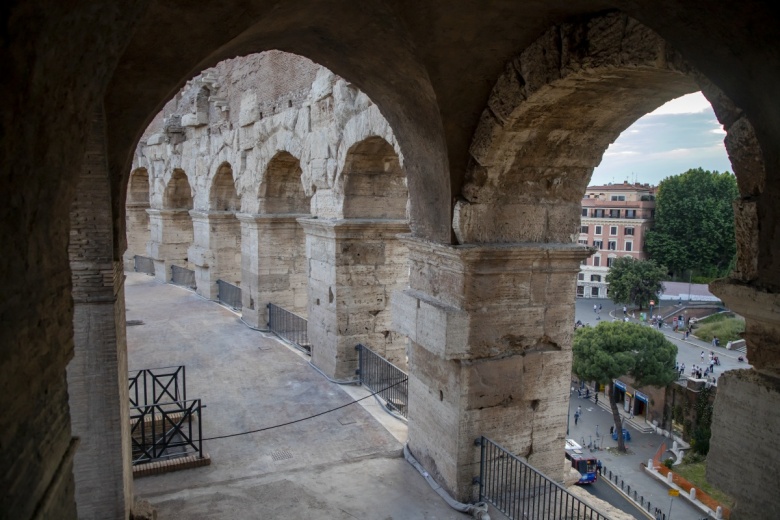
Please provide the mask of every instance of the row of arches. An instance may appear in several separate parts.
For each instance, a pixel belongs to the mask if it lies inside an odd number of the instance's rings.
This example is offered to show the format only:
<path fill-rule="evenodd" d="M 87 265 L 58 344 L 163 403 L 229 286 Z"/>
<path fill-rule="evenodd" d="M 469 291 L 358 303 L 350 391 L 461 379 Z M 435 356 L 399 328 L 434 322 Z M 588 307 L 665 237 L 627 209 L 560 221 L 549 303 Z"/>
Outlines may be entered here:
<path fill-rule="evenodd" d="M 350 237 L 341 237 L 338 230 L 324 237 L 315 224 L 298 223 L 298 219 L 313 220 L 320 216 L 311 212 L 311 202 L 302 183 L 300 159 L 285 151 L 276 152 L 268 163 L 259 187 L 247 190 L 259 193 L 258 213 L 243 213 L 231 164 L 222 162 L 210 183 L 208 211 L 193 209 L 193 189 L 183 169 L 174 169 L 164 189 L 161 208 L 151 208 L 150 179 L 147 168 L 138 168 L 131 174 L 127 206 L 127 238 L 126 268 L 131 268 L 135 255 L 152 257 L 158 278 L 170 281 L 173 266 L 194 270 L 196 291 L 209 299 L 217 296 L 217 281 L 221 280 L 242 287 L 242 312 L 246 322 L 253 326 L 265 327 L 267 323 L 267 304 L 272 303 L 304 316 L 309 314 L 308 282 L 312 275 L 308 259 L 315 258 L 320 271 L 325 264 L 334 270 L 342 269 L 340 255 L 347 255 L 358 246 L 348 244 L 357 227 L 362 227 L 358 233 L 366 241 L 372 232 L 388 239 L 382 229 L 388 221 L 400 231 L 406 231 L 406 212 L 408 197 L 405 175 L 398 156 L 386 139 L 371 135 L 350 147 L 345 159 L 343 170 L 337 177 L 341 182 L 343 217 L 339 222 L 348 223 Z M 349 262 L 372 270 L 393 269 L 396 273 L 386 283 L 373 285 L 381 296 L 371 299 L 377 303 L 362 311 L 373 322 L 359 331 L 353 330 L 351 336 L 364 336 L 368 329 L 383 334 L 379 351 L 386 353 L 389 345 L 393 362 L 405 365 L 402 341 L 390 333 L 389 318 L 390 288 L 405 287 L 406 277 L 401 271 L 407 260 L 399 248 L 383 245 L 382 254 L 356 254 Z M 333 281 L 328 286 L 328 303 L 333 303 Z M 335 313 L 354 314 L 349 304 Z M 308 255 L 304 225 L 310 226 Z M 335 248 L 327 243 L 339 241 Z M 318 248 L 328 253 L 323 257 Z"/>

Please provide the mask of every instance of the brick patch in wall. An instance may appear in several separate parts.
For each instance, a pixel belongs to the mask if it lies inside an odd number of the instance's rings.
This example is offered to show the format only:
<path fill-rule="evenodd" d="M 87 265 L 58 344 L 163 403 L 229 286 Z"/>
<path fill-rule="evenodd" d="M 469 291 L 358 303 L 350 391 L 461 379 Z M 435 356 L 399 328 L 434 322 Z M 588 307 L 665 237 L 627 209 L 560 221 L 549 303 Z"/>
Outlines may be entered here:
<path fill-rule="evenodd" d="M 157 461 L 139 465 L 133 467 L 133 477 L 138 478 L 153 475 L 210 465 L 211 461 L 210 457 L 208 453 L 204 453 L 202 458 L 195 454 L 184 457 L 177 458 L 161 461 Z"/>

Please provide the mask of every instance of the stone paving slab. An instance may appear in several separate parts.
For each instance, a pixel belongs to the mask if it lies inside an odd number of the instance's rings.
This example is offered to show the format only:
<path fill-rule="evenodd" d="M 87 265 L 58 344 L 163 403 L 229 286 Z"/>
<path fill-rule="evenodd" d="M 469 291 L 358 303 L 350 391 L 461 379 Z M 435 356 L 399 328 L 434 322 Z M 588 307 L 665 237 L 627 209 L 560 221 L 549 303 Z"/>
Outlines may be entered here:
<path fill-rule="evenodd" d="M 213 461 L 210 466 L 135 480 L 135 494 L 150 501 L 158 510 L 158 519 L 278 518 L 445 519 L 469 518 L 449 508 L 402 457 L 402 444 L 361 406 L 356 404 L 301 422 L 248 435 L 203 442 Z M 126 290 L 127 320 L 143 323 L 127 327 L 129 370 L 177 365 L 186 365 L 187 399 L 201 398 L 204 406 L 202 422 L 205 438 L 264 428 L 303 418 L 346 404 L 353 400 L 343 387 L 329 382 L 309 365 L 306 357 L 286 346 L 273 336 L 249 329 L 239 321 L 238 315 L 185 289 L 161 283 L 139 273 L 127 273 Z M 370 407 L 375 406 L 373 396 L 364 401 Z M 353 395 L 360 395 L 359 389 L 349 389 Z"/>

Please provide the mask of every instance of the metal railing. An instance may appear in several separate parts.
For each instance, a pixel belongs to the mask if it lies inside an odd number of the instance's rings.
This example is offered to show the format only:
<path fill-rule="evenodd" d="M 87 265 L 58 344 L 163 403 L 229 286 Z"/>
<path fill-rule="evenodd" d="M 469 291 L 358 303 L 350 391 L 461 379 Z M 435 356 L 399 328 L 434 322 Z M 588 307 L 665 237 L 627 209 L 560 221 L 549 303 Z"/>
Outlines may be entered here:
<path fill-rule="evenodd" d="M 308 323 L 306 319 L 276 305 L 269 303 L 267 306 L 269 314 L 268 328 L 273 332 L 282 338 L 290 342 L 309 353 L 311 353 L 312 348 L 308 338 Z"/>
<path fill-rule="evenodd" d="M 172 274 L 171 283 L 193 289 L 196 289 L 195 275 L 195 271 L 175 265 L 171 265 Z"/>
<path fill-rule="evenodd" d="M 202 438 L 201 403 L 200 398 L 188 401 L 172 402 L 130 408 L 132 451 L 132 464 L 137 465 L 164 459 L 178 458 L 195 453 L 203 459 Z"/>
<path fill-rule="evenodd" d="M 240 287 L 220 279 L 217 280 L 218 292 L 217 298 L 220 302 L 231 307 L 232 308 L 237 310 L 242 308 L 242 293 Z"/>
<path fill-rule="evenodd" d="M 480 500 L 489 502 L 512 520 L 521 519 L 578 520 L 582 519 L 595 520 L 608 520 L 608 516 L 591 507 L 570 493 L 564 488 L 531 466 L 486 437 L 482 436 L 476 442 L 481 447 L 480 458 L 480 474 L 478 479 Z"/>
<path fill-rule="evenodd" d="M 408 419 L 408 375 L 403 371 L 381 356 L 362 344 L 358 344 L 356 348 L 359 358 L 358 376 L 361 384 L 367 387 L 379 397 L 384 400 L 388 408 Z"/>
<path fill-rule="evenodd" d="M 129 398 L 131 406 L 138 407 L 158 404 L 162 402 L 186 401 L 186 375 L 185 366 L 173 366 L 139 370 L 129 372 Z"/>
<path fill-rule="evenodd" d="M 154 276 L 155 274 L 154 262 L 151 258 L 138 255 L 134 255 L 134 271 L 144 273 L 148 275 Z"/>

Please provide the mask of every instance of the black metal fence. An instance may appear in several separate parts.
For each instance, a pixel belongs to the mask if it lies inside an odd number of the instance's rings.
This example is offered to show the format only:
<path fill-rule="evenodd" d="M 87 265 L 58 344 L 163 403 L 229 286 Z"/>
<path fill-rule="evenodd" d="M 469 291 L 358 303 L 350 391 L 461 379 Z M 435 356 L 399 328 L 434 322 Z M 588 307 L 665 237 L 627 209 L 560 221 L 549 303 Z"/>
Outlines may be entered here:
<path fill-rule="evenodd" d="M 358 373 L 360 382 L 385 401 L 388 408 L 408 419 L 408 375 L 403 371 L 381 356 L 362 344 L 358 344 L 355 349 L 358 351 L 359 363 Z"/>
<path fill-rule="evenodd" d="M 242 308 L 242 293 L 240 287 L 220 279 L 217 280 L 218 292 L 218 300 L 222 303 L 231 307 L 232 308 L 237 310 Z"/>
<path fill-rule="evenodd" d="M 273 304 L 269 303 L 267 307 L 269 312 L 269 317 L 268 328 L 273 332 L 284 339 L 296 345 L 307 352 L 311 353 L 311 345 L 308 338 L 307 320 L 287 310 Z"/>
<path fill-rule="evenodd" d="M 151 258 L 137 255 L 134 255 L 134 268 L 135 272 L 139 272 L 154 276 L 155 274 L 154 262 Z"/>
<path fill-rule="evenodd" d="M 171 366 L 133 371 L 129 372 L 129 399 L 132 407 L 140 407 L 158 404 L 162 402 L 177 402 L 186 400 L 186 371 L 184 366 Z"/>
<path fill-rule="evenodd" d="M 195 275 L 195 271 L 175 265 L 171 265 L 172 274 L 171 283 L 193 289 L 196 289 Z"/>
<path fill-rule="evenodd" d="M 570 493 L 564 488 L 531 466 L 489 439 L 483 436 L 476 441 L 481 448 L 479 484 L 480 501 L 487 501 L 511 519 L 588 520 L 608 520 L 607 516 L 588 505 Z"/>
<path fill-rule="evenodd" d="M 194 453 L 203 459 L 202 438 L 201 403 L 200 398 L 188 401 L 171 402 L 130 408 L 132 451 L 132 464 L 137 465 L 164 459 L 183 457 Z"/>

